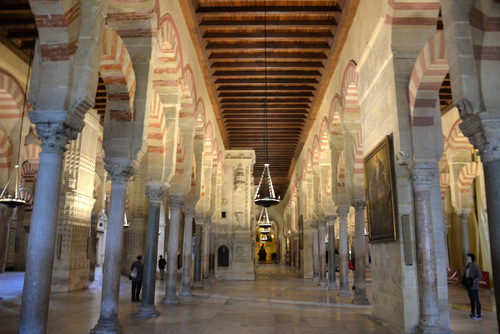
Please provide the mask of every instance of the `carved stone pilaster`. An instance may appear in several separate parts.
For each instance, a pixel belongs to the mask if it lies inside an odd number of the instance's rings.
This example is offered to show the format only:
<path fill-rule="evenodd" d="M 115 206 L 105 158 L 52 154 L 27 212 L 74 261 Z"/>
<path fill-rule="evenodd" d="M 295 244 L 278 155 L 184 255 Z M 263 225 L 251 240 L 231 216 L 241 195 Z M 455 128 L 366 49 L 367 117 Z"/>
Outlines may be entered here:
<path fill-rule="evenodd" d="M 467 100 L 463 100 L 459 107 L 460 115 L 463 121 L 459 126 L 464 135 L 469 138 L 469 140 L 474 147 L 478 149 L 483 163 L 487 163 L 493 161 L 500 160 L 500 115 L 487 112 L 481 112 L 474 114 L 467 112 L 470 108 Z"/>
<path fill-rule="evenodd" d="M 70 140 L 74 140 L 78 137 L 79 130 L 72 128 L 61 122 L 50 122 L 45 123 L 37 123 L 36 126 L 37 133 L 41 141 L 42 152 L 47 153 L 62 153 L 67 150 L 66 146 Z"/>

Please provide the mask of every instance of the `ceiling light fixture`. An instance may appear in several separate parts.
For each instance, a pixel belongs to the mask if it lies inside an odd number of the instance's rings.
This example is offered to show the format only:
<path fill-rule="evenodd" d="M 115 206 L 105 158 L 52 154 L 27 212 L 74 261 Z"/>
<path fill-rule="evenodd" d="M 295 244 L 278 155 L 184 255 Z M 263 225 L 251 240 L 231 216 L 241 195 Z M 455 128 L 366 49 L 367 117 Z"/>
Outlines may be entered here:
<path fill-rule="evenodd" d="M 268 134 L 267 101 L 267 9 L 264 1 L 265 10 L 264 11 L 265 20 L 264 29 L 264 60 L 265 64 L 264 71 L 264 108 L 265 130 L 264 142 L 265 158 L 265 162 L 262 174 L 254 198 L 254 203 L 260 206 L 269 207 L 276 205 L 280 202 L 280 198 L 275 195 L 268 163 Z"/>

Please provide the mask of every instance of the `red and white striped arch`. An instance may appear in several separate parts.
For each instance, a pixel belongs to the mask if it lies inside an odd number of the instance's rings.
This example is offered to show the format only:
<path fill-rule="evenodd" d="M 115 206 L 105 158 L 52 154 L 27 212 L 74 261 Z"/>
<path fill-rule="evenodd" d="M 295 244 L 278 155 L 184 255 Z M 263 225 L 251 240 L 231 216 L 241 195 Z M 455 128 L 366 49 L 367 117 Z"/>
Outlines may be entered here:
<path fill-rule="evenodd" d="M 337 166 L 337 186 L 340 187 L 345 187 L 346 183 L 345 177 L 346 177 L 345 161 L 344 156 L 344 152 L 340 152 L 342 153 L 340 154 Z"/>
<path fill-rule="evenodd" d="M 197 186 L 196 185 L 196 180 L 197 182 L 196 175 L 196 171 L 197 167 L 196 163 L 192 163 L 191 168 L 191 187 Z M 194 152 L 192 152 L 192 161 L 195 162 L 196 160 Z"/>
<path fill-rule="evenodd" d="M 39 145 L 33 144 L 29 144 L 24 146 L 23 159 L 24 161 L 28 161 L 32 169 L 36 171 L 38 170 L 39 162 L 39 156 L 42 151 L 41 147 Z"/>
<path fill-rule="evenodd" d="M 12 163 L 12 156 L 13 150 L 8 136 L 4 133 L 2 129 L 0 129 L 0 169 L 4 169 L 5 171 L 5 175 L 7 175 L 11 167 Z"/>
<path fill-rule="evenodd" d="M 474 179 L 478 174 L 479 170 L 479 164 L 475 162 L 468 162 L 462 169 L 458 177 L 458 192 L 461 194 L 469 193 L 470 192 L 472 183 Z"/>
<path fill-rule="evenodd" d="M 214 142 L 212 150 L 212 167 L 216 169 L 219 162 L 219 154 L 218 154 L 220 151 L 219 147 L 219 143 L 217 139 L 215 139 Z"/>
<path fill-rule="evenodd" d="M 342 107 L 340 102 L 341 100 L 338 94 L 336 94 L 333 99 L 330 106 L 330 109 L 328 118 L 330 134 L 333 136 L 343 135 L 342 124 L 341 113 L 342 115 Z"/>
<path fill-rule="evenodd" d="M 322 121 L 320 128 L 319 135 L 320 150 L 321 154 L 330 152 L 329 141 L 329 123 L 327 118 L 325 117 Z"/>
<path fill-rule="evenodd" d="M 446 195 L 446 191 L 447 191 L 450 185 L 450 174 L 448 173 L 441 173 L 440 176 L 440 183 L 441 197 L 443 202 L 444 200 Z"/>
<path fill-rule="evenodd" d="M 470 143 L 468 138 L 464 136 L 459 127 L 459 124 L 463 121 L 458 118 L 451 128 L 448 137 L 444 139 L 446 144 L 445 151 L 450 150 L 456 151 L 459 150 L 465 150 L 469 151 L 474 147 Z"/>
<path fill-rule="evenodd" d="M 315 137 L 314 135 L 313 142 L 311 147 L 312 157 L 312 165 L 316 167 L 319 165 L 320 153 L 320 148 L 319 139 L 317 135 Z"/>
<path fill-rule="evenodd" d="M 203 139 L 203 135 L 206 124 L 206 114 L 204 102 L 202 98 L 199 98 L 197 104 L 195 114 L 196 125 L 195 132 L 195 139 Z"/>
<path fill-rule="evenodd" d="M 197 98 L 196 85 L 193 72 L 191 67 L 189 64 L 184 68 L 181 83 L 182 92 L 181 105 L 181 111 L 179 117 L 182 118 L 194 118 L 196 110 L 195 110 Z"/>
<path fill-rule="evenodd" d="M 136 80 L 131 59 L 129 54 L 120 36 L 107 25 L 103 32 L 100 71 L 101 76 L 106 87 L 107 95 L 106 112 L 109 112 L 110 120 L 115 120 L 128 122 L 132 121 L 134 117 L 133 104 L 136 87 Z"/>
<path fill-rule="evenodd" d="M 214 134 L 213 127 L 211 122 L 210 120 L 207 124 L 204 135 L 204 140 L 203 145 L 204 155 L 211 154 L 212 152 L 214 140 Z"/>
<path fill-rule="evenodd" d="M 184 172 L 184 166 L 183 164 L 185 159 L 186 151 L 185 153 L 184 141 L 182 131 L 183 130 L 179 129 L 178 136 L 177 144 L 176 157 L 176 174 L 183 174 Z"/>
<path fill-rule="evenodd" d="M 343 113 L 354 113 L 359 114 L 360 112 L 359 100 L 358 91 L 358 84 L 359 76 L 356 70 L 356 65 L 354 61 L 350 61 L 347 66 L 344 72 L 342 85 L 341 98 L 341 104 L 343 108 Z"/>
<path fill-rule="evenodd" d="M 4 123 L 4 120 L 16 120 L 20 118 L 23 109 L 24 97 L 24 91 L 18 81 L 12 76 L 8 73 L 0 70 L 0 118 L 2 121 Z M 10 127 L 7 129 L 4 124 L 5 131 L 10 131 Z"/>
<path fill-rule="evenodd" d="M 101 179 L 97 173 L 95 173 L 94 176 L 94 185 L 93 194 L 93 198 L 97 200 L 99 196 L 100 192 L 102 188 L 102 183 Z"/>
<path fill-rule="evenodd" d="M 147 141 L 148 145 L 148 154 L 164 153 L 166 148 L 167 132 L 164 112 L 163 111 L 163 105 L 157 92 L 154 89 L 152 92 L 151 109 L 149 114 L 148 133 Z"/>
<path fill-rule="evenodd" d="M 34 15 L 40 43 L 42 61 L 48 61 L 53 62 L 70 60 L 70 56 L 76 54 L 78 38 L 80 34 L 81 20 L 79 1 L 75 0 L 54 0 L 50 1 L 30 0 L 30 6 Z"/>
<path fill-rule="evenodd" d="M 172 17 L 167 14 L 159 21 L 159 26 L 157 35 L 158 43 L 160 50 L 154 70 L 153 79 L 153 85 L 160 95 L 178 87 L 182 72 L 183 66 L 183 62 L 181 42 L 177 29 Z"/>
<path fill-rule="evenodd" d="M 353 160 L 353 174 L 356 175 L 364 175 L 363 156 L 363 136 L 362 129 L 360 129 L 357 134 L 355 140 L 353 148 L 352 156 Z"/>
<path fill-rule="evenodd" d="M 433 126 L 437 103 L 439 100 L 439 90 L 445 77 L 449 70 L 448 63 L 445 52 L 446 47 L 444 31 L 438 31 L 423 47 L 418 57 L 410 78 L 409 93 L 411 120 L 412 127 L 420 127 Z"/>
<path fill-rule="evenodd" d="M 22 164 L 20 172 L 21 176 L 21 177 L 25 183 L 29 183 L 34 181 L 35 175 L 35 170 L 31 164 L 27 161 L 26 161 Z"/>
<path fill-rule="evenodd" d="M 27 188 L 21 188 L 20 193 L 20 197 L 26 200 L 26 205 L 25 203 L 24 208 L 25 212 L 32 212 L 33 208 L 33 194 L 31 190 Z"/>

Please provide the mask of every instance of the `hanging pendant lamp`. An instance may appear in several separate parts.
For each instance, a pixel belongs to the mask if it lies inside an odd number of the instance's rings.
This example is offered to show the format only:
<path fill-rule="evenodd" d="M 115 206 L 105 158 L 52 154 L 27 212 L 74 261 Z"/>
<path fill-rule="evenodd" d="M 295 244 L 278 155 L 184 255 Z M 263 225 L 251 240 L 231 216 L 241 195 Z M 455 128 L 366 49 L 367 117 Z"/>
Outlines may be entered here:
<path fill-rule="evenodd" d="M 23 191 L 22 184 L 22 177 L 21 179 L 19 164 L 21 156 L 21 150 L 22 134 L 25 111 L 26 111 L 27 99 L 28 85 L 30 78 L 31 68 L 34 50 L 35 38 L 34 36 L 32 43 L 33 46 L 31 50 L 28 65 L 28 69 L 23 99 L 23 107 L 20 121 L 19 138 L 17 154 L 17 163 L 14 168 L 14 169 L 0 195 L 0 203 L 12 208 L 25 205 L 27 201 L 26 196 L 27 192 Z"/>
<path fill-rule="evenodd" d="M 260 206 L 266 207 L 270 207 L 276 205 L 280 202 L 280 198 L 275 195 L 274 189 L 269 168 L 268 157 L 268 128 L 267 105 L 267 12 L 265 9 L 265 33 L 264 38 L 265 42 L 264 47 L 265 72 L 264 70 L 265 80 L 264 109 L 265 131 L 264 141 L 265 157 L 265 162 L 264 167 L 260 181 L 254 197 L 254 203 Z"/>
<path fill-rule="evenodd" d="M 258 222 L 258 226 L 262 228 L 267 228 L 272 226 L 272 225 L 269 220 L 268 212 L 267 211 L 267 207 L 263 207 Z"/>

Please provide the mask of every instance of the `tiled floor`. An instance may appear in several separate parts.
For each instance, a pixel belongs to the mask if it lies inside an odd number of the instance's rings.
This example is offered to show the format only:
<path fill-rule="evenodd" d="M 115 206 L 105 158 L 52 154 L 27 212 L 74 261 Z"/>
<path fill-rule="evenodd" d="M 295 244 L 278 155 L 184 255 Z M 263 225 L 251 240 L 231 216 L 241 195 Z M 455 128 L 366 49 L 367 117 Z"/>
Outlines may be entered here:
<path fill-rule="evenodd" d="M 121 280 L 120 293 L 119 319 L 126 333 L 257 333 L 261 334 L 272 333 L 390 333 L 387 329 L 371 320 L 372 306 L 352 306 L 350 297 L 338 297 L 335 291 L 329 291 L 308 280 L 298 279 L 295 271 L 276 265 L 258 265 L 258 280 L 250 282 L 217 282 L 213 285 L 208 285 L 202 290 L 193 291 L 193 297 L 181 298 L 179 305 L 164 305 L 160 303 L 164 293 L 164 281 L 157 281 L 157 310 L 162 314 L 156 318 L 138 318 L 134 316 L 140 304 L 130 302 L 130 282 L 124 275 Z M 98 274 L 96 279 L 86 291 L 52 294 L 51 298 L 47 333 L 53 334 L 68 333 L 88 333 L 98 320 L 100 307 L 100 288 L 102 276 Z M 458 287 L 449 286 L 451 329 L 456 333 L 497 333 L 496 315 L 493 311 L 494 298 L 490 292 L 485 290 L 479 293 L 483 306 L 483 320 L 477 321 L 464 318 L 468 311 L 468 300 L 465 292 Z M 17 333 L 23 278 L 23 273 L 5 273 L 0 275 L 0 323 L 0 333 Z M 370 280 L 368 280 L 368 297 L 372 297 Z"/>

